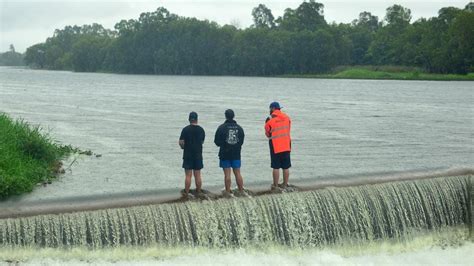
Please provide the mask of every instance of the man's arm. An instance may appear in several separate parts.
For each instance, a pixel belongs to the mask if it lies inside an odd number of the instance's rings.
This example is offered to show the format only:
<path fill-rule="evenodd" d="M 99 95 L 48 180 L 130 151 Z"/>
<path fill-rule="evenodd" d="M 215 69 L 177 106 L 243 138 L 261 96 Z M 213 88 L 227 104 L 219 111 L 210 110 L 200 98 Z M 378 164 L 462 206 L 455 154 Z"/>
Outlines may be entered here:
<path fill-rule="evenodd" d="M 270 132 L 271 128 L 269 123 L 270 119 L 268 117 L 265 124 L 265 135 L 269 138 L 271 137 L 271 133 Z"/>
<path fill-rule="evenodd" d="M 244 143 L 245 134 L 243 129 L 244 128 L 240 127 L 239 134 L 240 134 L 239 139 L 241 143 L 240 142 L 241 147 Z"/>
<path fill-rule="evenodd" d="M 202 144 L 204 144 L 205 138 L 205 132 L 203 128 L 202 130 Z"/>
<path fill-rule="evenodd" d="M 223 143 L 222 136 L 221 138 L 222 132 L 222 128 L 220 127 L 219 126 L 215 134 L 214 143 L 215 143 L 217 147 L 218 146 L 220 147 Z"/>
<path fill-rule="evenodd" d="M 184 129 L 183 129 L 180 135 L 179 141 L 178 143 L 182 150 L 183 149 L 184 149 L 185 142 L 184 138 L 185 140 L 184 133 Z"/>

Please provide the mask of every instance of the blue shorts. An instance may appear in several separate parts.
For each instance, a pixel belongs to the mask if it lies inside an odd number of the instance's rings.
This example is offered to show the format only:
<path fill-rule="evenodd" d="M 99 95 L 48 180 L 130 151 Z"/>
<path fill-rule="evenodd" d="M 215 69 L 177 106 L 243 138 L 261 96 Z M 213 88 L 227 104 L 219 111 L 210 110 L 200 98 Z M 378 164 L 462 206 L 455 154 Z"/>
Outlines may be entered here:
<path fill-rule="evenodd" d="M 232 168 L 236 169 L 241 168 L 241 160 L 220 160 L 220 167 L 223 168 Z"/>

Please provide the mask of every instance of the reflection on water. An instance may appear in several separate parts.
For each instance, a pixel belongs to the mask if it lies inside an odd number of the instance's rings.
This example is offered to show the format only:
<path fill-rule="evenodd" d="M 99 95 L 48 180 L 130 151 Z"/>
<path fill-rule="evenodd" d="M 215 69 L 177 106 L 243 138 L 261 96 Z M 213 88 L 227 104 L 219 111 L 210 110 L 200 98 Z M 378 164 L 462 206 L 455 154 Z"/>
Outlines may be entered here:
<path fill-rule="evenodd" d="M 279 100 L 293 120 L 293 160 L 292 181 L 336 175 L 432 168 L 474 164 L 473 149 L 473 99 L 472 82 L 385 81 L 293 79 L 233 77 L 196 77 L 93 74 L 0 68 L 0 110 L 50 129 L 56 139 L 102 154 L 103 158 L 81 158 L 68 174 L 48 187 L 35 190 L 27 199 L 33 199 L 119 192 L 134 190 L 178 188 L 182 186 L 181 151 L 176 144 L 181 128 L 186 125 L 188 111 L 197 111 L 207 135 L 204 151 L 204 186 L 224 184 L 217 160 L 217 148 L 213 143 L 213 136 L 218 125 L 223 122 L 225 109 L 232 108 L 236 111 L 236 119 L 244 128 L 247 134 L 243 152 L 243 174 L 247 185 L 271 182 L 267 141 L 263 133 L 263 124 L 267 115 L 268 104 L 274 100 Z"/>

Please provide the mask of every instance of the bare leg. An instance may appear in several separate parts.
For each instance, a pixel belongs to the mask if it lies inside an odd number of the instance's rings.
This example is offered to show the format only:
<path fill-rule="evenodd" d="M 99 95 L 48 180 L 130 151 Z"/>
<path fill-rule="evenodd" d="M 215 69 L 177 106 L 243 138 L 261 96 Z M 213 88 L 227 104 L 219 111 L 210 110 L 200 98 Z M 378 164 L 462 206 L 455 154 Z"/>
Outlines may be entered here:
<path fill-rule="evenodd" d="M 240 192 L 244 191 L 243 190 L 243 179 L 240 172 L 240 168 L 233 168 L 233 170 L 236 180 L 237 185 Z"/>
<path fill-rule="evenodd" d="M 185 191 L 186 195 L 188 194 L 190 189 L 192 176 L 192 170 L 185 170 Z"/>
<path fill-rule="evenodd" d="M 279 179 L 279 169 L 273 169 L 273 183 L 274 187 L 278 187 Z"/>
<path fill-rule="evenodd" d="M 201 176 L 201 170 L 193 170 L 194 174 L 196 188 L 196 192 L 199 193 L 201 192 L 202 181 Z"/>
<path fill-rule="evenodd" d="M 231 190 L 231 168 L 224 168 L 223 170 L 224 172 L 225 190 L 228 192 L 232 191 Z"/>
<path fill-rule="evenodd" d="M 290 174 L 289 169 L 283 169 L 283 175 L 284 179 L 283 183 L 284 182 L 283 184 L 285 187 L 288 186 L 289 176 Z"/>

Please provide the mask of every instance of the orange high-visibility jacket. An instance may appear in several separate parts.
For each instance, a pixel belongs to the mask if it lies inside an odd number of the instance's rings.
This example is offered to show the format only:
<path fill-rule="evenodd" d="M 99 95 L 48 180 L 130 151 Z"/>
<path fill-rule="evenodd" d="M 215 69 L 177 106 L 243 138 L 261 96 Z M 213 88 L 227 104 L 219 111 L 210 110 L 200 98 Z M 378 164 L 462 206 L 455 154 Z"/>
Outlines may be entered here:
<path fill-rule="evenodd" d="M 265 127 L 265 134 L 272 142 L 274 153 L 279 153 L 289 151 L 291 151 L 291 138 L 290 134 L 291 126 L 291 121 L 289 117 L 285 114 L 279 110 L 276 110 L 271 114 L 272 118 L 266 122 Z"/>

